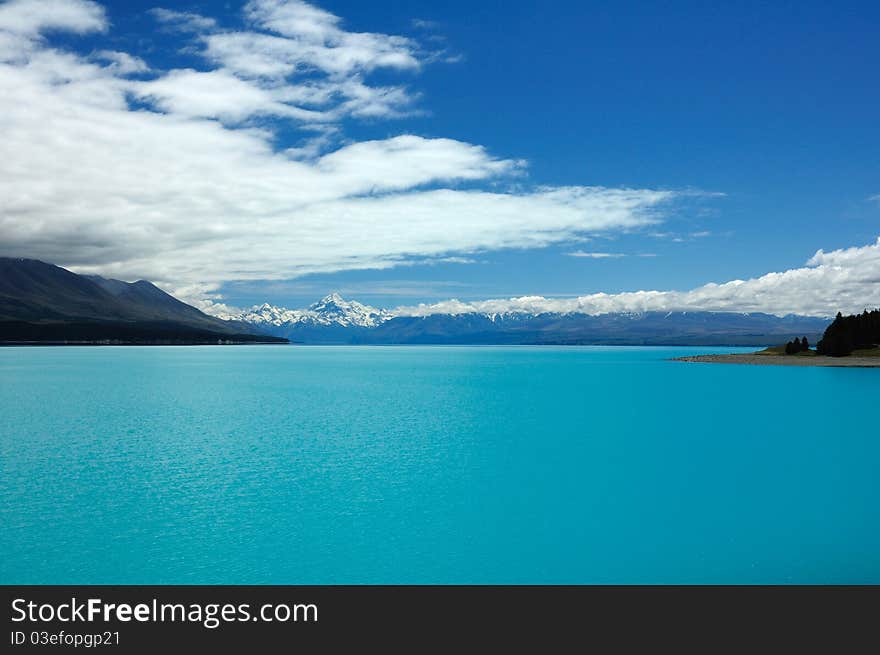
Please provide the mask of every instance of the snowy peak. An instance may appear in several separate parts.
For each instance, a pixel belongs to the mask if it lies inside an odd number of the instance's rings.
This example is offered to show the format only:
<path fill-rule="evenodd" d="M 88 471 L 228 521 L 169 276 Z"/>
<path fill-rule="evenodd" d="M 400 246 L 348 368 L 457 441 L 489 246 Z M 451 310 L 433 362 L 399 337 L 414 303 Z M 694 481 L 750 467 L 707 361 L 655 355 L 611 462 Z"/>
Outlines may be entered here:
<path fill-rule="evenodd" d="M 375 327 L 393 317 L 387 310 L 374 308 L 355 301 L 347 301 L 336 292 L 326 296 L 319 301 L 302 310 L 279 307 L 265 303 L 245 311 L 232 318 L 251 323 L 278 326 L 300 324 L 349 327 Z"/>
<path fill-rule="evenodd" d="M 242 321 L 258 325 L 269 325 L 280 326 L 287 323 L 296 322 L 304 312 L 297 310 L 290 310 L 265 303 L 259 306 L 255 306 L 236 315 L 229 316 L 230 319 Z"/>
<path fill-rule="evenodd" d="M 308 310 L 324 314 L 343 314 L 350 310 L 355 306 L 366 307 L 355 301 L 348 302 L 337 293 L 333 293 L 326 296 L 319 301 L 309 306 Z"/>
<path fill-rule="evenodd" d="M 313 307 L 322 305 L 341 304 L 347 304 L 347 303 L 342 296 L 335 292 L 329 294 L 316 303 L 312 305 Z"/>
<path fill-rule="evenodd" d="M 392 317 L 389 311 L 362 304 L 356 301 L 347 301 L 337 293 L 332 293 L 309 307 L 307 311 L 313 313 L 323 324 L 334 323 L 344 326 L 374 327 Z"/>

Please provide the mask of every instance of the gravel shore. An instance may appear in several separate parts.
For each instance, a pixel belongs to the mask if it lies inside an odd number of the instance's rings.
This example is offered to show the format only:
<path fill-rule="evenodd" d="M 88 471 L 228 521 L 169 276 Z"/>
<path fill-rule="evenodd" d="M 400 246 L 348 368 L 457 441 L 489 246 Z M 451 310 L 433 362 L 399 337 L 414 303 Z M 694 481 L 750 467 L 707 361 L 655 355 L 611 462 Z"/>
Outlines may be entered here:
<path fill-rule="evenodd" d="M 689 356 L 674 358 L 674 361 L 706 363 L 716 363 L 760 365 L 805 366 L 880 368 L 880 357 L 863 357 L 851 356 L 838 358 L 821 356 L 810 357 L 771 355 L 765 355 L 747 353 L 743 354 L 724 354 Z"/>

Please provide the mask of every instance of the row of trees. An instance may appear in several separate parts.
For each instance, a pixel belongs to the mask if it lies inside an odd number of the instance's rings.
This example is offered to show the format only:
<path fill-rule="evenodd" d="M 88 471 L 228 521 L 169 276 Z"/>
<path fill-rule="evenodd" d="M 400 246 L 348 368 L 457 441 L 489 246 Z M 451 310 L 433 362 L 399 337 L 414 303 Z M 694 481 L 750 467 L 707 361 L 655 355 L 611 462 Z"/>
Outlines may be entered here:
<path fill-rule="evenodd" d="M 793 340 L 788 342 L 785 347 L 785 354 L 790 355 L 809 350 L 810 349 L 810 345 L 806 336 L 801 339 L 796 338 Z"/>
<path fill-rule="evenodd" d="M 842 316 L 839 312 L 835 319 L 825 332 L 822 339 L 817 343 L 817 352 L 822 355 L 835 356 L 843 356 L 851 354 L 853 350 L 871 347 L 880 343 L 880 310 L 866 311 L 859 315 Z"/>

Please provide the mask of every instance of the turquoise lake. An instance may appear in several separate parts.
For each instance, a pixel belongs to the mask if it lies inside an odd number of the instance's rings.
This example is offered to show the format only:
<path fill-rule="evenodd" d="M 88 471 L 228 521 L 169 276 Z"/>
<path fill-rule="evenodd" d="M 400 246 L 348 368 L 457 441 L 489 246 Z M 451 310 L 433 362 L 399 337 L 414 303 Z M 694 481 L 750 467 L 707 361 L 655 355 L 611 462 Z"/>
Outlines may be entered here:
<path fill-rule="evenodd" d="M 241 347 L 0 347 L 0 583 L 304 583 L 880 583 L 880 436 L 876 428 L 880 370 L 697 364 L 667 361 L 673 356 L 735 349 L 556 347 Z"/>

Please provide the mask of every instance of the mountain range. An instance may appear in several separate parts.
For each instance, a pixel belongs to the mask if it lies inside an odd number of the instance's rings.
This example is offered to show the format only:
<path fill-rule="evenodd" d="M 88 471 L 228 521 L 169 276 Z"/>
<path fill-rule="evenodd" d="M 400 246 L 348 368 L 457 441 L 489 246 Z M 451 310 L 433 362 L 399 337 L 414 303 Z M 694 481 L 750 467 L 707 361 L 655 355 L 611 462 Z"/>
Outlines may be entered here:
<path fill-rule="evenodd" d="M 149 282 L 142 280 L 130 283 L 96 276 L 79 275 L 60 267 L 33 259 L 0 258 L 0 342 L 73 343 L 148 343 L 195 344 L 225 342 L 286 342 L 283 338 L 265 335 L 252 323 L 222 320 L 208 315 L 168 294 Z"/>
<path fill-rule="evenodd" d="M 541 313 L 511 312 L 502 314 L 474 313 L 409 316 L 347 300 L 335 293 L 304 309 L 290 309 L 264 304 L 225 317 L 254 325 L 270 334 L 287 338 L 296 343 L 323 344 L 488 344 L 653 345 L 767 345 L 786 341 L 796 335 L 806 336 L 815 344 L 829 323 L 826 319 L 792 315 L 782 317 L 761 313 L 703 312 L 652 312 L 591 315 L 579 313 Z"/>
<path fill-rule="evenodd" d="M 399 310 L 382 309 L 345 299 L 335 292 L 304 309 L 291 309 L 264 304 L 233 314 L 212 317 L 170 295 L 146 280 L 127 282 L 95 276 L 79 275 L 48 263 L 30 259 L 0 258 L 0 343 L 143 343 L 292 342 L 310 344 L 503 344 L 638 345 L 763 345 L 783 343 L 796 336 L 805 336 L 815 344 L 830 320 L 792 315 L 781 317 L 760 313 L 700 312 L 655 312 L 602 314 L 527 312 L 409 315 Z"/>

